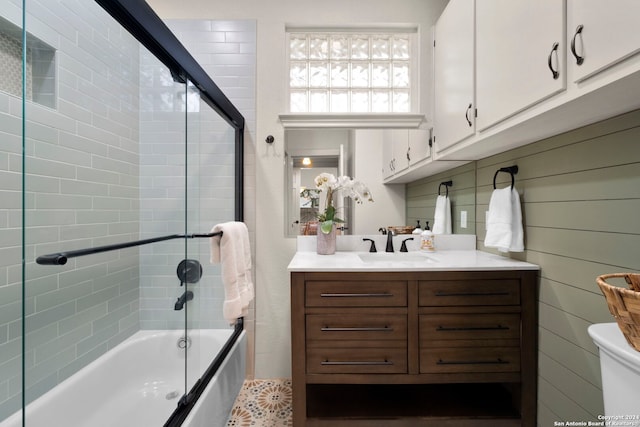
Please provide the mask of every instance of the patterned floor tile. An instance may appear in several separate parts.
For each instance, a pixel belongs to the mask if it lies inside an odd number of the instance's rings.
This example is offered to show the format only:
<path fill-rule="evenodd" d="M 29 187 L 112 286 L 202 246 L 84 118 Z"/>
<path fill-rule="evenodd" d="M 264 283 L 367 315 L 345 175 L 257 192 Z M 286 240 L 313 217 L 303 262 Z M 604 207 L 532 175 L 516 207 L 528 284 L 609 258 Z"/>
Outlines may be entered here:
<path fill-rule="evenodd" d="M 292 391 L 290 379 L 260 379 L 245 381 L 233 407 L 227 427 L 292 427 L 292 412 L 291 405 Z"/>

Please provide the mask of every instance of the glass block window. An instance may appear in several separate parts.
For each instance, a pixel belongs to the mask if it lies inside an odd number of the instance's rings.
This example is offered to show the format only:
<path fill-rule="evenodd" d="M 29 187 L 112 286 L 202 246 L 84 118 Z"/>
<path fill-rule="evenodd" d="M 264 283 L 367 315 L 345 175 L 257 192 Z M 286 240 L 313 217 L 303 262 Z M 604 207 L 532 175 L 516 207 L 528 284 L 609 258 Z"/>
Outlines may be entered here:
<path fill-rule="evenodd" d="M 396 33 L 326 33 L 292 31 L 288 33 L 289 84 L 289 112 L 294 113 L 321 113 L 325 112 L 338 113 L 405 113 L 412 112 L 413 91 L 418 89 L 412 83 L 412 76 L 416 74 L 416 61 L 412 52 L 415 34 L 410 32 Z"/>

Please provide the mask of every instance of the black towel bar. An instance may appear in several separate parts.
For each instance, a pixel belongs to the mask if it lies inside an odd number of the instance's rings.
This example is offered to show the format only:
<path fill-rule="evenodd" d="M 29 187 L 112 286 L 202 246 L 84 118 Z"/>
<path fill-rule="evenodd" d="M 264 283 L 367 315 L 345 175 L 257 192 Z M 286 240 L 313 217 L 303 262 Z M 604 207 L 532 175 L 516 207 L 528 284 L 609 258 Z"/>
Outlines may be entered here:
<path fill-rule="evenodd" d="M 66 264 L 68 259 L 76 257 L 99 253 L 117 250 L 132 247 L 168 240 L 184 238 L 206 238 L 220 235 L 224 232 L 220 231 L 219 232 L 203 234 L 194 234 L 182 235 L 176 234 L 141 240 L 110 245 L 88 248 L 39 256 L 36 260 L 36 263 L 42 265 L 62 265 Z"/>
<path fill-rule="evenodd" d="M 494 175 L 493 180 L 493 188 L 496 189 L 496 180 L 498 173 L 502 172 L 509 173 L 511 176 L 511 188 L 513 189 L 515 184 L 515 180 L 514 176 L 518 173 L 518 166 L 516 165 L 515 165 L 507 167 L 503 167 L 497 170 Z"/>
<path fill-rule="evenodd" d="M 438 191 L 438 195 L 442 195 L 440 194 L 441 190 L 441 186 L 445 185 L 446 192 L 445 196 L 448 197 L 448 188 L 453 185 L 452 179 L 448 181 L 442 182 L 439 184 Z"/>

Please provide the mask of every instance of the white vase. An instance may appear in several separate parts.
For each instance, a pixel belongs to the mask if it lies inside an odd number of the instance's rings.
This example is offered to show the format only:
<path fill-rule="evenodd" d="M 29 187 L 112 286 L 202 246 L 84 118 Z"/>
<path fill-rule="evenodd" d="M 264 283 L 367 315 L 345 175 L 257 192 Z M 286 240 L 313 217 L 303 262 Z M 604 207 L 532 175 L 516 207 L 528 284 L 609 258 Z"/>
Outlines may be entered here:
<path fill-rule="evenodd" d="M 321 255 L 330 255 L 336 253 L 336 226 L 334 223 L 330 232 L 326 234 L 322 232 L 320 226 L 318 226 L 317 231 L 317 253 Z"/>

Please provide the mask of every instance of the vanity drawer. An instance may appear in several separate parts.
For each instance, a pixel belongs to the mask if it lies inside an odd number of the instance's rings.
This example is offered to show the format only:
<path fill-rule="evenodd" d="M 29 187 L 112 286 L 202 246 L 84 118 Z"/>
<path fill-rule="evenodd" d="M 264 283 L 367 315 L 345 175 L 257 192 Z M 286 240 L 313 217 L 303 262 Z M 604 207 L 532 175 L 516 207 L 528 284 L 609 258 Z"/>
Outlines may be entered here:
<path fill-rule="evenodd" d="M 328 314 L 306 315 L 306 340 L 407 340 L 407 315 L 353 314 L 349 313 L 347 314 Z"/>
<path fill-rule="evenodd" d="M 503 372 L 520 372 L 520 351 L 518 347 L 491 348 L 471 347 L 467 348 L 429 348 L 420 350 L 420 373 L 480 373 Z"/>
<path fill-rule="evenodd" d="M 420 315 L 419 328 L 421 345 L 429 346 L 429 341 L 442 340 L 502 340 L 519 339 L 520 333 L 520 314 L 494 313 L 496 314 L 444 314 Z"/>
<path fill-rule="evenodd" d="M 407 352 L 406 348 L 308 348 L 306 363 L 307 373 L 314 374 L 390 374 L 407 373 Z"/>
<path fill-rule="evenodd" d="M 407 305 L 407 285 L 405 281 L 309 281 L 305 285 L 305 304 L 309 307 L 402 307 Z"/>
<path fill-rule="evenodd" d="M 470 281 L 459 280 L 443 281 L 419 281 L 419 306 L 463 306 L 520 305 L 520 295 L 519 280 L 515 279 L 485 279 Z"/>

